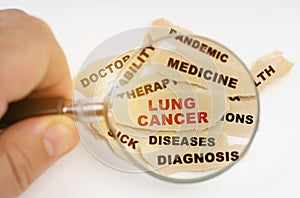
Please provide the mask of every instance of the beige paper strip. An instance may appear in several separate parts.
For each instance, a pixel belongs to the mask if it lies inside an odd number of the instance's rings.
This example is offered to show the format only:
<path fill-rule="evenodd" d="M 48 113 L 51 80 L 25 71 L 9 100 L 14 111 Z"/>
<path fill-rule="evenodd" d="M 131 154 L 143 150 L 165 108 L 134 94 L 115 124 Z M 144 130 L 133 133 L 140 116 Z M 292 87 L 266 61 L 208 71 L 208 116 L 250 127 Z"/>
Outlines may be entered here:
<path fill-rule="evenodd" d="M 262 57 L 254 63 L 253 67 L 251 68 L 251 72 L 253 75 L 257 87 L 260 92 L 266 87 L 270 85 L 273 82 L 282 77 L 290 71 L 293 65 L 293 63 L 289 61 L 282 56 L 282 52 L 276 50 Z"/>

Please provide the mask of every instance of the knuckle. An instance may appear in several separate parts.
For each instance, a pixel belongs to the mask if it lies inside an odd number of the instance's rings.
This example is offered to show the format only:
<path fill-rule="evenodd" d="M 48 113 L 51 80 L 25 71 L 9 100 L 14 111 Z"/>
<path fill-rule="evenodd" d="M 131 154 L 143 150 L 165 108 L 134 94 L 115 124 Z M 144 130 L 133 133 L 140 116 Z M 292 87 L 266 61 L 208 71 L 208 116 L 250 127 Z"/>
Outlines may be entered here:
<path fill-rule="evenodd" d="M 16 8 L 10 8 L 12 9 L 7 9 L 3 11 L 16 15 L 27 15 L 28 17 L 28 14 L 24 11 L 20 9 Z"/>
<path fill-rule="evenodd" d="M 20 9 L 14 8 L 11 9 L 1 10 L 0 12 L 6 13 L 7 15 L 8 16 L 22 24 L 26 24 L 26 27 L 30 28 L 35 31 L 40 32 L 46 32 L 44 31 L 50 29 L 48 25 L 42 20 L 36 17 L 30 15 L 24 11 Z"/>

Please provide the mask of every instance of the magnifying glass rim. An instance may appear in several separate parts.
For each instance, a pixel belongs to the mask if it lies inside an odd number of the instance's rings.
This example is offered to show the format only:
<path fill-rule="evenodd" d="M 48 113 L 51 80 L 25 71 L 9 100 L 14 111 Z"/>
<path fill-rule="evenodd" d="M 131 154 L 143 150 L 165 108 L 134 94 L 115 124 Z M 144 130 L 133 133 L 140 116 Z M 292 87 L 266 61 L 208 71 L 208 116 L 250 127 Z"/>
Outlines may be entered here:
<path fill-rule="evenodd" d="M 166 36 L 163 36 L 153 41 L 142 46 L 137 46 L 137 48 L 142 48 L 151 45 L 151 43 L 155 43 L 165 39 L 169 39 L 181 35 L 185 36 L 189 36 L 195 38 L 203 39 L 207 41 L 211 42 L 225 49 L 234 56 L 246 71 L 252 80 L 255 91 L 257 106 L 257 110 L 256 114 L 255 125 L 251 136 L 249 139 L 248 143 L 240 154 L 239 158 L 237 161 L 230 163 L 219 170 L 209 175 L 199 177 L 195 178 L 174 178 L 162 175 L 149 170 L 150 171 L 143 171 L 156 178 L 170 182 L 179 183 L 190 183 L 203 181 L 217 176 L 228 170 L 240 160 L 248 150 L 252 143 L 258 128 L 259 122 L 259 114 L 260 108 L 258 91 L 255 85 L 252 75 L 242 60 L 238 56 L 225 46 L 211 39 L 206 37 L 193 34 L 186 34 L 178 33 L 176 34 L 170 34 Z M 145 168 L 130 155 L 126 149 L 122 149 L 128 158 L 129 157 L 136 165 L 144 170 Z M 107 105 L 104 105 L 104 116 L 109 129 L 110 128 L 107 115 L 108 111 L 107 110 Z M 100 158 L 93 153 L 93 152 L 85 142 L 84 143 L 85 146 L 94 157 L 99 161 L 103 163 L 103 161 L 98 159 Z M 146 28 L 151 29 L 155 29 L 170 30 L 166 28 L 146 27 Z M 121 148 L 123 148 L 123 146 L 120 141 L 121 140 L 116 139 Z M 115 79 L 119 79 L 122 72 L 120 72 Z M 145 28 L 137 28 L 132 31 L 136 31 Z M 135 55 L 137 54 L 137 50 L 134 54 Z M 111 89 L 110 93 L 113 91 Z M 114 87 L 111 88 L 114 89 Z M 133 30 L 128 30 L 131 31 Z M 129 31 L 124 31 L 127 32 Z M 130 50 L 132 49 L 127 49 Z"/>

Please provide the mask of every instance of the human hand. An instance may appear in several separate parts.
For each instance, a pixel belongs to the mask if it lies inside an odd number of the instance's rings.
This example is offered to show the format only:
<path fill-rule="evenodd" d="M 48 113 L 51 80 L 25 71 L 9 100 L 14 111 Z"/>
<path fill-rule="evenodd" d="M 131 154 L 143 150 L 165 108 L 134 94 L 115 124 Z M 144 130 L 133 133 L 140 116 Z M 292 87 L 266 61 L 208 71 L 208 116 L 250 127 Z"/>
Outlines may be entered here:
<path fill-rule="evenodd" d="M 13 10 L 0 10 L 0 117 L 4 116 L 8 103 L 20 100 L 26 97 L 48 97 L 61 96 L 66 98 L 70 98 L 72 93 L 72 84 L 65 57 L 48 26 L 44 22 L 21 11 L 12 9 Z M 26 190 L 31 183 L 58 159 L 73 148 L 78 143 L 78 138 L 73 121 L 66 116 L 56 116 L 44 116 L 27 119 L 19 122 L 4 129 L 0 135 L 0 197 L 16 197 Z"/>

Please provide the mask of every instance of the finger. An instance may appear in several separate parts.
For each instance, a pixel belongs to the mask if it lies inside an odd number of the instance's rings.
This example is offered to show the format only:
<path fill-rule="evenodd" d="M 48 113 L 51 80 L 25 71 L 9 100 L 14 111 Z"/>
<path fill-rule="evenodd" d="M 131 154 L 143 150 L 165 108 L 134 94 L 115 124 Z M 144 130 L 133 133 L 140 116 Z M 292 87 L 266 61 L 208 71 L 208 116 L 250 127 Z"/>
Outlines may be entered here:
<path fill-rule="evenodd" d="M 65 57 L 61 49 L 48 26 L 42 21 L 19 10 L 0 11 L 1 30 L 0 33 L 0 72 L 1 76 L 0 81 L 0 88 L 1 92 L 0 99 L 0 117 L 5 110 L 5 105 L 10 102 L 18 100 L 31 94 L 31 96 L 59 96 L 70 97 L 72 89 L 71 79 Z"/>
<path fill-rule="evenodd" d="M 17 196 L 21 193 L 44 171 L 60 157 L 73 148 L 78 143 L 78 137 L 75 131 L 74 124 L 71 119 L 65 116 L 47 116 L 43 117 L 38 117 L 25 120 L 5 129 L 4 133 L 0 135 L 0 157 L 1 171 L 0 184 L 0 197 L 13 197 Z"/>

